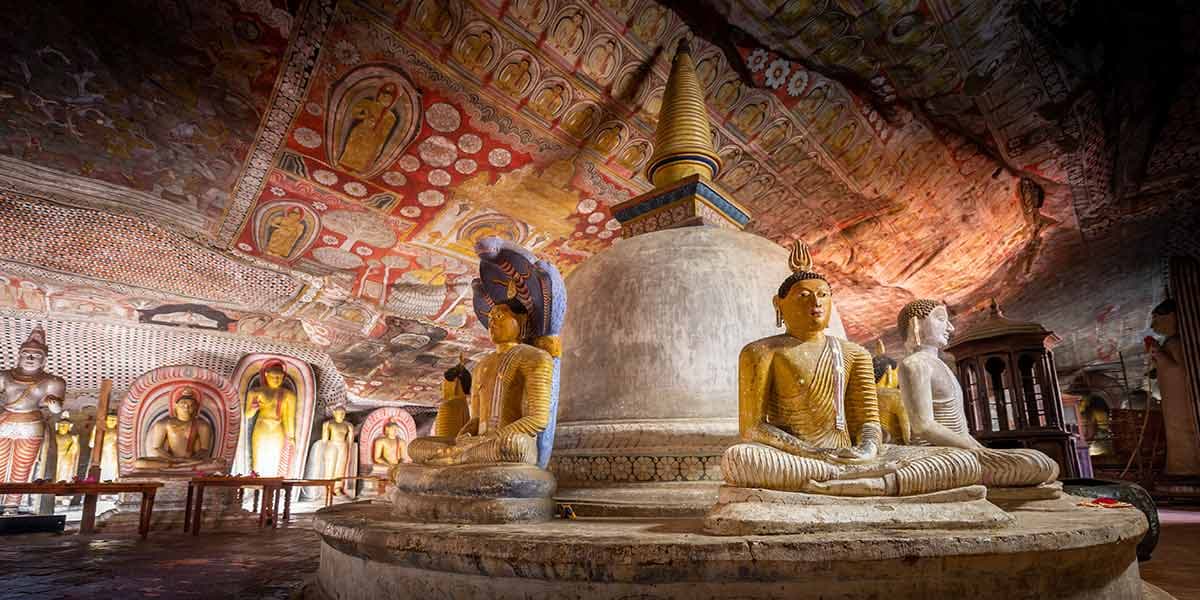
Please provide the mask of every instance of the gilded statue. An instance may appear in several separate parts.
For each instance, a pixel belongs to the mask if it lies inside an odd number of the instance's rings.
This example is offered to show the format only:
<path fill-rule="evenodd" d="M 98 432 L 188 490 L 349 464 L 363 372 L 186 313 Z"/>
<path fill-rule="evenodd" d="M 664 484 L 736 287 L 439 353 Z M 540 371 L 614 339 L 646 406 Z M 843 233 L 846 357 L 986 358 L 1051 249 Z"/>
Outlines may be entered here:
<path fill-rule="evenodd" d="M 1162 400 L 1162 408 L 1167 447 L 1166 470 L 1167 475 L 1200 476 L 1200 428 L 1191 398 L 1189 379 L 1180 335 L 1176 300 L 1167 299 L 1154 308 L 1151 317 L 1151 330 L 1165 338 L 1161 344 L 1150 337 L 1147 344 Z"/>
<path fill-rule="evenodd" d="M 287 377 L 282 361 L 274 360 L 265 363 L 260 373 L 260 381 L 247 391 L 245 403 L 245 420 L 255 419 L 251 437 L 251 468 L 257 474 L 264 477 L 287 476 L 280 471 L 285 452 L 295 443 L 295 418 L 297 399 L 295 392 L 283 385 Z"/>
<path fill-rule="evenodd" d="M 1041 452 L 1030 449 L 995 450 L 986 448 L 970 435 L 964 410 L 962 389 L 953 371 L 939 356 L 940 350 L 948 345 L 954 329 L 946 306 L 940 302 L 922 299 L 911 302 L 902 309 L 898 317 L 898 329 L 911 353 L 900 362 L 898 375 L 902 397 L 911 427 L 912 443 L 965 449 L 975 456 L 982 468 L 981 482 L 988 487 L 1020 487 L 1035 486 L 1057 480 L 1059 469 L 1057 463 Z"/>
<path fill-rule="evenodd" d="M 145 443 L 146 454 L 133 461 L 133 468 L 139 471 L 189 471 L 222 470 L 228 466 L 222 461 L 213 457 L 213 427 L 198 417 L 199 401 L 198 391 L 191 386 L 181 386 L 172 391 L 169 415 L 151 425 Z"/>
<path fill-rule="evenodd" d="M 399 95 L 398 87 L 392 82 L 381 85 L 374 98 L 361 99 L 353 105 L 350 114 L 352 121 L 344 148 L 337 162 L 341 167 L 354 172 L 366 172 L 378 158 L 386 142 L 392 134 L 398 119 L 393 109 Z"/>
<path fill-rule="evenodd" d="M 460 356 L 459 363 L 444 372 L 444 380 L 442 386 L 442 394 L 443 400 L 439 407 L 433 427 L 433 435 L 439 437 L 457 437 L 470 420 L 471 411 L 468 405 L 468 397 L 471 392 L 472 377 L 466 366 L 464 358 Z"/>
<path fill-rule="evenodd" d="M 825 277 L 813 271 L 807 247 L 798 241 L 791 254 L 792 275 L 782 283 L 773 302 L 786 333 L 748 343 L 739 356 L 739 430 L 743 442 L 728 448 L 721 464 L 728 486 L 844 496 L 908 496 L 973 485 L 979 481 L 979 463 L 970 453 L 954 449 L 928 449 L 883 444 L 871 355 L 861 346 L 824 334 L 832 311 L 832 291 Z"/>
<path fill-rule="evenodd" d="M 334 495 L 347 495 L 344 484 L 344 479 L 347 475 L 354 436 L 354 428 L 352 424 L 345 422 L 346 412 L 344 407 L 339 406 L 332 409 L 332 419 L 326 421 L 322 426 L 322 436 L 323 450 L 320 457 L 322 470 L 320 478 L 337 480 L 334 486 Z"/>
<path fill-rule="evenodd" d="M 550 418 L 551 386 L 553 359 L 545 350 L 519 342 L 526 325 L 527 309 L 515 299 L 505 303 L 496 304 L 487 314 L 489 335 L 497 348 L 477 363 L 470 404 L 476 411 L 453 442 L 432 450 L 432 455 L 418 456 L 413 447 L 413 461 L 445 465 L 454 464 L 511 462 L 535 464 L 539 461 L 535 437 L 547 427 Z"/>
<path fill-rule="evenodd" d="M 80 451 L 80 444 L 79 435 L 73 431 L 73 423 L 65 418 L 56 422 L 56 433 L 55 437 L 56 447 L 56 461 L 54 481 L 71 481 L 77 476 Z"/>
<path fill-rule="evenodd" d="M 44 329 L 40 325 L 35 327 L 19 348 L 16 367 L 0 372 L 0 482 L 28 482 L 43 443 L 45 431 L 43 407 L 55 414 L 61 413 L 66 381 L 44 371 L 48 348 Z M 19 496 L 7 496 L 4 504 L 17 504 Z"/>
<path fill-rule="evenodd" d="M 392 422 L 386 424 L 384 428 L 384 435 L 374 441 L 372 449 L 372 458 L 375 465 L 390 467 L 409 461 L 407 450 L 407 443 L 400 437 L 401 431 L 399 424 Z"/>
<path fill-rule="evenodd" d="M 911 429 L 907 413 L 903 404 L 899 387 L 897 362 L 885 355 L 886 347 L 881 339 L 876 344 L 873 368 L 880 413 L 880 419 L 884 434 L 884 442 L 909 445 L 911 437 Z"/>
<path fill-rule="evenodd" d="M 271 217 L 268 221 L 267 246 L 266 251 L 270 255 L 282 258 L 289 258 L 294 251 L 298 240 L 303 236 L 307 228 L 304 219 L 303 211 L 298 207 L 293 206 L 278 214 Z"/>
<path fill-rule="evenodd" d="M 89 447 L 95 447 L 97 432 L 100 428 L 104 427 L 104 434 L 101 451 L 100 474 L 100 481 L 110 481 L 118 478 L 118 446 L 117 442 L 118 430 L 118 416 L 114 412 L 105 416 L 103 423 L 98 424 L 93 428 L 89 442 Z"/>
<path fill-rule="evenodd" d="M 529 84 L 531 80 L 530 70 L 531 66 L 529 60 L 522 58 L 520 60 L 507 64 L 500 72 L 495 85 L 502 90 L 517 95 L 521 94 Z"/>

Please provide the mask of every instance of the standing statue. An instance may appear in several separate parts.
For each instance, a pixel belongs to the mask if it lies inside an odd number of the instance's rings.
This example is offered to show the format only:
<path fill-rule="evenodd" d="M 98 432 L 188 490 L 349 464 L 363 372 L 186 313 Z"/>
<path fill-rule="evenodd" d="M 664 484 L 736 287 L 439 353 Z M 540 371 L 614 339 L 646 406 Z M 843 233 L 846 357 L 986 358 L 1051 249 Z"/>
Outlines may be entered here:
<path fill-rule="evenodd" d="M 132 466 L 135 471 L 170 472 L 205 471 L 222 471 L 228 467 L 228 463 L 213 455 L 214 434 L 212 426 L 197 416 L 199 405 L 199 397 L 195 388 L 186 384 L 175 389 L 170 398 L 171 407 L 168 416 L 152 424 L 149 429 L 145 443 L 146 454 L 133 461 Z"/>
<path fill-rule="evenodd" d="M 19 349 L 17 364 L 12 370 L 0 371 L 0 461 L 0 482 L 28 482 L 41 449 L 45 431 L 42 407 L 55 414 L 61 413 L 66 382 L 60 377 L 46 373 L 44 368 L 48 351 L 44 329 L 40 325 L 35 327 Z M 11 495 L 4 498 L 4 505 L 19 503 L 20 495 Z"/>
<path fill-rule="evenodd" d="M 334 495 L 347 495 L 344 479 L 349 471 L 350 461 L 354 436 L 354 425 L 345 422 L 346 412 L 344 406 L 337 406 L 332 409 L 332 419 L 326 421 L 322 426 L 322 437 L 320 442 L 322 446 L 319 457 L 321 468 L 320 479 L 335 479 Z"/>
<path fill-rule="evenodd" d="M 908 416 L 914 444 L 942 446 L 965 449 L 977 458 L 982 468 L 982 483 L 990 488 L 1027 487 L 1055 482 L 1059 472 L 1058 464 L 1042 452 L 1030 449 L 995 450 L 986 448 L 970 435 L 964 410 L 963 391 L 951 368 L 939 356 L 940 350 L 948 345 L 954 328 L 945 305 L 933 300 L 916 300 L 906 305 L 899 314 L 897 327 L 911 353 L 900 362 L 899 376 L 901 393 Z"/>
<path fill-rule="evenodd" d="M 77 476 L 80 447 L 79 435 L 73 432 L 73 423 L 64 417 L 57 422 L 55 439 L 57 452 L 54 481 L 63 481 L 70 482 Z"/>
<path fill-rule="evenodd" d="M 813 271 L 807 247 L 798 241 L 792 251 L 792 275 L 783 282 L 773 302 L 787 330 L 784 334 L 752 342 L 742 350 L 739 360 L 739 428 L 743 442 L 727 449 L 722 464 L 727 486 L 846 496 L 909 496 L 968 486 L 979 481 L 979 463 L 970 453 L 948 448 L 918 448 L 883 445 L 871 356 L 861 346 L 824 334 L 830 318 L 832 297 L 830 286 L 823 276 Z"/>
<path fill-rule="evenodd" d="M 1168 298 L 1152 310 L 1151 327 L 1155 332 L 1166 337 L 1161 344 L 1150 337 L 1147 344 L 1154 366 L 1162 401 L 1163 419 L 1167 444 L 1166 474 L 1174 476 L 1200 476 L 1200 429 L 1197 422 L 1196 407 L 1193 403 L 1179 330 L 1176 302 Z"/>
<path fill-rule="evenodd" d="M 100 482 L 117 480 L 118 474 L 118 414 L 110 413 L 104 417 L 103 423 L 99 423 L 93 428 L 88 447 L 95 447 L 98 428 L 103 427 L 105 431 L 102 444 L 100 468 Z"/>
<path fill-rule="evenodd" d="M 251 388 L 246 394 L 245 415 L 246 420 L 256 417 L 251 436 L 251 469 L 262 477 L 289 476 L 280 472 L 280 467 L 285 461 L 281 460 L 285 452 L 290 452 L 295 443 L 295 419 L 297 398 L 295 392 L 283 386 L 286 376 L 282 361 L 271 361 L 262 366 L 260 383 Z"/>

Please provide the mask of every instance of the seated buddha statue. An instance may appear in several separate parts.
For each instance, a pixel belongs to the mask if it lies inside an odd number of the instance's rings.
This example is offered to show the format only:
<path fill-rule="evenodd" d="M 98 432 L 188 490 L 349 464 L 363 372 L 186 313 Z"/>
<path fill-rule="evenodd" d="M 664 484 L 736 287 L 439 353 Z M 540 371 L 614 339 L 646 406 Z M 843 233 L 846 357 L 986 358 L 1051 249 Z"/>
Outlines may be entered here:
<path fill-rule="evenodd" d="M 172 393 L 170 414 L 151 425 L 145 442 L 146 454 L 133 462 L 134 471 L 185 472 L 212 470 L 224 470 L 228 465 L 212 456 L 213 440 L 213 430 L 211 425 L 196 417 L 199 405 L 197 392 L 192 386 L 181 386 Z"/>
<path fill-rule="evenodd" d="M 384 435 L 373 442 L 372 453 L 373 463 L 378 466 L 389 468 L 407 461 L 409 457 L 406 448 L 405 442 L 401 437 L 401 432 L 399 424 L 393 422 L 384 426 Z"/>
<path fill-rule="evenodd" d="M 468 396 L 471 391 L 471 375 L 465 364 L 465 360 L 460 356 L 459 363 L 444 372 L 444 380 L 442 386 L 443 401 L 439 406 L 432 429 L 432 435 L 415 439 L 408 446 L 409 455 L 414 461 L 423 462 L 440 449 L 454 444 L 458 434 L 466 432 L 472 410 L 468 405 Z M 477 429 L 477 423 L 471 425 L 470 429 Z M 473 412 L 478 413 L 478 407 Z"/>
<path fill-rule="evenodd" d="M 498 463 L 523 463 L 533 465 L 538 463 L 538 450 L 535 437 L 549 425 L 553 358 L 545 350 L 519 341 L 526 326 L 527 310 L 518 300 L 512 299 L 507 302 L 495 304 L 487 314 L 489 334 L 497 350 L 486 355 L 478 364 L 471 393 L 470 406 L 477 411 L 459 431 L 455 440 L 426 455 L 413 457 L 415 461 L 435 465 Z"/>
<path fill-rule="evenodd" d="M 730 447 L 723 456 L 722 466 L 727 486 L 838 496 L 910 496 L 969 486 L 979 481 L 980 465 L 971 453 L 958 449 L 894 446 L 883 443 L 871 356 L 863 347 L 825 334 L 831 313 L 832 291 L 825 278 L 812 270 L 812 262 L 804 243 L 797 242 L 790 261 L 793 272 L 781 285 L 773 301 L 779 317 L 786 326 L 786 333 L 755 341 L 744 347 L 739 358 L 739 430 L 743 442 Z"/>
<path fill-rule="evenodd" d="M 913 444 L 942 446 L 965 449 L 977 458 L 982 468 L 981 482 L 990 488 L 1035 486 L 1055 481 L 1059 472 L 1058 464 L 1040 451 L 1029 449 L 987 449 L 970 435 L 964 410 L 963 393 L 958 380 L 950 368 L 939 356 L 939 351 L 947 346 L 954 328 L 945 305 L 937 301 L 921 299 L 910 302 L 900 312 L 897 325 L 911 353 L 900 362 L 899 379 L 902 398 L 909 418 Z"/>

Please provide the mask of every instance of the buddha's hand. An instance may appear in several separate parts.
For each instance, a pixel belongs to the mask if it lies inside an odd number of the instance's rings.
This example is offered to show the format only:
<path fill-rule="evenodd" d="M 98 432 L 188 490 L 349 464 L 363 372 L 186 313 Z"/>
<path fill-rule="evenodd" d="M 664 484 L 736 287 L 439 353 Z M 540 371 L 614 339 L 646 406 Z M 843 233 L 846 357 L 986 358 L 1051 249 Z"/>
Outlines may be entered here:
<path fill-rule="evenodd" d="M 837 450 L 834 455 L 834 460 L 838 462 L 851 463 L 867 460 L 875 458 L 878 452 L 878 447 L 873 441 L 866 441 L 858 445 Z"/>

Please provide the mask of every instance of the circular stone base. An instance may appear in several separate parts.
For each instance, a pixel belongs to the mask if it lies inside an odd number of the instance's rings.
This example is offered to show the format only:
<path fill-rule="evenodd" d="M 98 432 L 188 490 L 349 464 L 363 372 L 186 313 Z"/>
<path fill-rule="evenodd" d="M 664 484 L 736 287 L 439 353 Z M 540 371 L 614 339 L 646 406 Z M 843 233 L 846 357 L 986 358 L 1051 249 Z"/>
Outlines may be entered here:
<path fill-rule="evenodd" d="M 553 517 L 555 505 L 552 496 L 556 487 L 555 477 L 547 471 L 532 465 L 507 463 L 503 464 L 438 466 L 403 464 L 392 467 L 391 476 L 394 487 L 389 497 L 392 501 L 394 517 L 398 519 L 447 523 L 508 523 L 545 521 Z"/>
<path fill-rule="evenodd" d="M 323 539 L 316 585 L 324 597 L 349 600 L 391 597 L 403 589 L 402 597 L 512 600 L 529 598 L 656 599 L 757 598 L 847 600 L 854 598 L 1012 600 L 1142 600 L 1143 590 L 1134 549 L 1146 527 L 1145 518 L 1135 509 L 1094 509 L 1065 505 L 1060 511 L 1014 511 L 1014 524 L 1000 530 L 880 530 L 763 536 L 713 536 L 703 533 L 700 519 L 596 519 L 556 520 L 541 524 L 453 525 L 394 521 L 387 506 L 359 504 L 331 507 L 315 513 L 314 527 Z"/>

